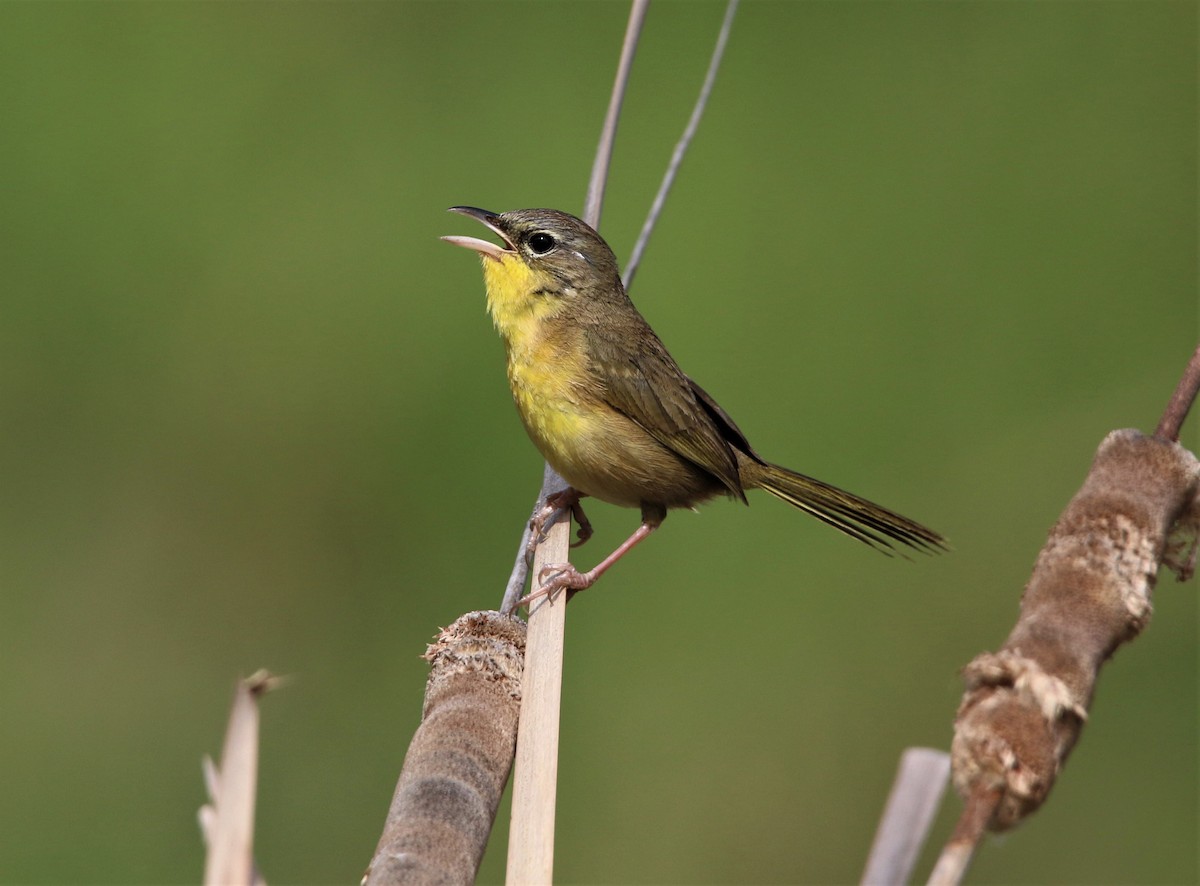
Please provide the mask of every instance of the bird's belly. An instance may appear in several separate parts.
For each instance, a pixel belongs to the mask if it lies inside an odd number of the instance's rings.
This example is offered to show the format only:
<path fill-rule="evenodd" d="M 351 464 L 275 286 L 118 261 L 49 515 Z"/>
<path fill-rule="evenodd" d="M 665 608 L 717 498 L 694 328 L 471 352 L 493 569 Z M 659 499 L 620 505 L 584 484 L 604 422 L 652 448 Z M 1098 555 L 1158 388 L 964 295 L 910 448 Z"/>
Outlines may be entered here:
<path fill-rule="evenodd" d="M 600 500 L 621 506 L 636 507 L 649 503 L 672 507 L 688 507 L 713 496 L 723 488 L 715 477 L 676 455 L 637 424 L 561 374 L 538 366 L 510 368 L 509 376 L 515 403 L 529 436 L 553 468 L 574 488 Z"/>

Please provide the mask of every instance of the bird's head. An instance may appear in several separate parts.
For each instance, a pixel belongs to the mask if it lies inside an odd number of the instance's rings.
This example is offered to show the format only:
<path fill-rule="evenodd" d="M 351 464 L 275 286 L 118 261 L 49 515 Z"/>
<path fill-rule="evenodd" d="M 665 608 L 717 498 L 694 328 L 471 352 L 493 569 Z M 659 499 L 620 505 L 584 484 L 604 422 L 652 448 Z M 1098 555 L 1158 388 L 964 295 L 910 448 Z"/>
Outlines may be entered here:
<path fill-rule="evenodd" d="M 469 216 L 484 224 L 504 242 L 500 245 L 474 237 L 446 236 L 441 239 L 479 252 L 483 266 L 489 310 L 500 333 L 509 339 L 519 334 L 529 322 L 566 314 L 575 315 L 615 298 L 625 299 L 615 256 L 600 235 L 582 220 L 563 212 L 549 209 L 522 209 L 497 214 L 476 207 L 456 206 L 449 210 Z"/>

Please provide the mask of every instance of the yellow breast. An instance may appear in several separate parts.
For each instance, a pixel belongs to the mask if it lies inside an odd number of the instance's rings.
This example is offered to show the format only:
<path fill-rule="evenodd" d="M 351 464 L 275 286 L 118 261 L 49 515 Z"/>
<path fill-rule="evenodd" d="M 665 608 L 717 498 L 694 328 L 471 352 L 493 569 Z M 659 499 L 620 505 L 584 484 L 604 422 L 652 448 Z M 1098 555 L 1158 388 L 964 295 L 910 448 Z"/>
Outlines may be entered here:
<path fill-rule="evenodd" d="M 577 463 L 588 460 L 589 441 L 596 429 L 596 410 L 594 405 L 590 408 L 585 380 L 580 374 L 586 371 L 576 337 L 571 330 L 556 330 L 553 336 L 530 334 L 508 344 L 508 377 L 515 404 L 529 435 L 542 453 L 558 471 L 566 476 Z"/>
<path fill-rule="evenodd" d="M 693 490 L 695 478 L 676 457 L 628 418 L 612 409 L 604 400 L 602 380 L 594 378 L 584 329 L 571 314 L 570 297 L 537 292 L 552 281 L 542 280 L 518 259 L 484 259 L 489 311 L 506 345 L 508 379 L 517 410 L 531 439 L 551 466 L 573 487 L 589 495 L 614 504 L 633 507 L 647 500 L 660 500 L 652 490 L 666 481 L 685 488 L 688 503 L 708 490 Z"/>
<path fill-rule="evenodd" d="M 570 465 L 587 457 L 579 451 L 594 428 L 594 410 L 586 408 L 585 355 L 580 330 L 563 315 L 564 305 L 561 297 L 538 292 L 549 284 L 517 257 L 496 260 L 484 257 L 483 263 L 489 313 L 506 346 L 508 377 L 514 400 L 526 429 L 541 452 L 561 474 Z"/>

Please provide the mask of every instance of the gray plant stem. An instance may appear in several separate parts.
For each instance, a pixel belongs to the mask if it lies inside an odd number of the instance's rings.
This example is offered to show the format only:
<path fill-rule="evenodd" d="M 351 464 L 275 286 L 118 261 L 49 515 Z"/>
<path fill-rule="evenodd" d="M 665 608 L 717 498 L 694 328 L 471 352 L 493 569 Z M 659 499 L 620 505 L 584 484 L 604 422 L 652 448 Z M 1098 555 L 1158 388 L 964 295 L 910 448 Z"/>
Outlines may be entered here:
<path fill-rule="evenodd" d="M 719 70 L 738 4 L 738 0 L 729 0 L 723 21 L 704 81 L 695 105 L 684 131 L 676 145 L 667 169 L 627 264 L 623 279 L 625 289 L 629 289 L 650 238 L 686 153 L 701 121 Z"/>

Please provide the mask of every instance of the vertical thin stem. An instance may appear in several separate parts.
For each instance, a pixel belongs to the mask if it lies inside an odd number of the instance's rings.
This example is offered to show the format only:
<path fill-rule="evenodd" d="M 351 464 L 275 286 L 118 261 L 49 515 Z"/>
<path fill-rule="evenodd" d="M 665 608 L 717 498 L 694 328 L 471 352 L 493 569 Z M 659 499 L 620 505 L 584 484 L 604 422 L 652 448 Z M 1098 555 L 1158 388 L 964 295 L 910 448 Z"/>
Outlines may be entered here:
<path fill-rule="evenodd" d="M 279 678 L 261 670 L 238 683 L 226 733 L 219 770 L 206 758 L 205 767 L 211 802 L 201 810 L 200 819 L 207 847 L 203 884 L 237 884 L 241 886 L 256 886 L 262 882 L 253 860 L 254 817 L 259 756 L 260 697 L 280 683 Z"/>
<path fill-rule="evenodd" d="M 534 606 L 529 619 L 513 782 L 513 797 L 507 861 L 506 882 L 515 886 L 539 886 L 553 882 L 557 768 L 566 603 L 564 594 L 555 603 L 544 597 Z M 559 523 L 564 540 L 570 523 L 568 518 Z M 540 565 L 542 548 L 552 546 L 544 543 L 538 549 L 535 570 Z"/>
<path fill-rule="evenodd" d="M 637 44 L 650 0 L 633 0 L 609 105 L 601 133 L 585 198 L 583 219 L 594 228 L 599 229 L 604 194 L 619 118 Z M 501 607 L 501 612 L 511 612 L 522 594 L 528 574 L 526 551 L 530 539 L 527 529 L 522 535 L 519 549 L 507 583 Z M 544 467 L 544 477 L 538 500 L 531 514 L 531 520 L 538 512 L 549 495 L 566 488 L 567 484 L 547 463 Z M 568 545 L 552 562 L 567 562 Z M 569 520 L 566 520 L 567 528 L 563 530 L 564 538 L 569 536 Z M 542 545 L 549 544 L 552 527 Z"/>
<path fill-rule="evenodd" d="M 528 572 L 528 561 L 527 554 L 531 538 L 531 524 L 533 519 L 540 511 L 548 495 L 566 488 L 566 483 L 547 462 L 543 471 L 543 482 L 529 520 L 527 520 L 522 533 L 512 570 L 506 586 L 500 609 L 501 613 L 512 614 L 516 611 L 518 601 L 523 595 Z M 567 555 L 563 554 L 562 558 L 559 562 L 565 561 Z"/>

